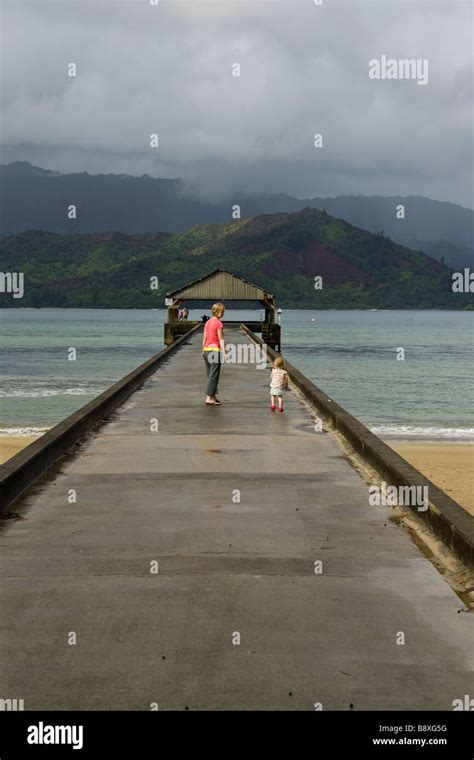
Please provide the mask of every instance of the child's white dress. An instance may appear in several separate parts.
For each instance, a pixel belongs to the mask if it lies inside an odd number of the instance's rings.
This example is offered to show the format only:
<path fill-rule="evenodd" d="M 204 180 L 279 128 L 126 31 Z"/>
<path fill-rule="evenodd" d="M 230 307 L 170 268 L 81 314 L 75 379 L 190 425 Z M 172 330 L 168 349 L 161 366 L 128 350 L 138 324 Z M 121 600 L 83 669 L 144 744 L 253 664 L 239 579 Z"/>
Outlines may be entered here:
<path fill-rule="evenodd" d="M 273 396 L 281 396 L 288 388 L 288 375 L 287 371 L 280 368 L 273 368 L 271 373 L 270 384 L 270 394 Z"/>

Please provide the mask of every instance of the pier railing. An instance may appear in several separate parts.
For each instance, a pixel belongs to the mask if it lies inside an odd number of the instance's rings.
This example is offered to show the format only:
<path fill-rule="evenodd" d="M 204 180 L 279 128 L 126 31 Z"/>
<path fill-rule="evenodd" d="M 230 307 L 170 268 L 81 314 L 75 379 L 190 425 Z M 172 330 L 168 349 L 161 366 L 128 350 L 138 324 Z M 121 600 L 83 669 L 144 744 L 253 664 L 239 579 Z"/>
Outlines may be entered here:
<path fill-rule="evenodd" d="M 389 484 L 395 486 L 405 486 L 426 487 L 429 499 L 428 508 L 421 512 L 416 505 L 410 507 L 451 550 L 467 565 L 474 569 L 474 519 L 470 514 L 377 436 L 373 433 L 361 422 L 330 398 L 295 367 L 285 359 L 285 366 L 291 380 L 320 416 L 325 420 L 347 440 L 358 454 Z M 240 329 L 254 342 L 263 346 L 263 341 L 243 324 Z M 266 345 L 267 355 L 273 360 L 280 354 Z"/>
<path fill-rule="evenodd" d="M 102 422 L 107 415 L 123 402 L 166 360 L 195 332 L 203 325 L 198 324 L 185 335 L 178 339 L 170 346 L 163 349 L 137 368 L 128 374 L 97 397 L 79 409 L 15 455 L 0 467 L 0 513 L 5 512 L 18 497 L 62 457 L 67 454 L 69 449 L 81 438 Z"/>

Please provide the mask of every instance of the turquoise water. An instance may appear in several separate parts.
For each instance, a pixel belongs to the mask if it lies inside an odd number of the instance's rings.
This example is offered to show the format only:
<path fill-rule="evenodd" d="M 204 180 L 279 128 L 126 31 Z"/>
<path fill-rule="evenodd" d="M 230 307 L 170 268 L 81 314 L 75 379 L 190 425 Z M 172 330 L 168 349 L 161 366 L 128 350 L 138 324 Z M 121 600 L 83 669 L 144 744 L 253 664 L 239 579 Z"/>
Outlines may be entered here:
<path fill-rule="evenodd" d="M 282 353 L 331 397 L 384 438 L 391 437 L 474 441 L 474 424 L 472 379 L 474 366 L 474 312 L 400 311 L 288 311 L 282 314 Z M 86 403 L 163 347 L 163 328 L 166 310 L 0 309 L 0 434 L 20 435 L 47 429 Z M 227 310 L 227 319 L 259 318 L 259 312 L 240 312 Z M 68 350 L 72 346 L 78 354 L 75 361 L 68 361 Z M 190 312 L 190 318 L 200 318 L 203 309 Z M 404 361 L 397 360 L 398 348 L 404 349 Z"/>

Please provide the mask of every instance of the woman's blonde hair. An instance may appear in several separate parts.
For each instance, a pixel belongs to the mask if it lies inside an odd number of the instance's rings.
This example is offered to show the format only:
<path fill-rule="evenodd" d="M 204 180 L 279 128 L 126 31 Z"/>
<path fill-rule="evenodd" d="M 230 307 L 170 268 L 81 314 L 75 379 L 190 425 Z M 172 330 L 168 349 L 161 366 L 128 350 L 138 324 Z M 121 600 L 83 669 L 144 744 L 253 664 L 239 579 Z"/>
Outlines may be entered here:
<path fill-rule="evenodd" d="M 284 365 L 284 361 L 281 357 L 277 357 L 274 362 L 274 368 L 284 368 L 285 364 Z"/>
<path fill-rule="evenodd" d="M 217 317 L 222 315 L 225 311 L 225 306 L 221 303 L 215 303 L 211 308 L 211 309 L 213 316 Z"/>

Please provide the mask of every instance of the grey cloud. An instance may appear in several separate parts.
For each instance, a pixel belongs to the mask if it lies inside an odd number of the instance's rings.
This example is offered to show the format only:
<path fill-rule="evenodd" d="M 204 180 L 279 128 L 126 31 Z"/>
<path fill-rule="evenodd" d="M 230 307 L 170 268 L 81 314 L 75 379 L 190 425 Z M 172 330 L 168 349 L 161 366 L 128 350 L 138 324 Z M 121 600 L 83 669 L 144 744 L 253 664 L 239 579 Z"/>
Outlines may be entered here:
<path fill-rule="evenodd" d="M 324 1 L 322 7 L 306 2 L 160 2 L 156 9 L 145 2 L 37 2 L 2 5 L 2 161 L 26 160 L 52 170 L 144 174 L 182 178 L 204 196 L 230 191 L 285 192 L 298 196 L 349 194 L 419 194 L 472 206 L 472 41 L 470 3 Z M 383 54 L 396 58 L 426 58 L 429 62 L 429 82 L 424 88 L 413 81 L 370 81 L 367 62 Z M 148 135 L 158 131 L 161 146 L 155 151 L 148 147 Z M 70 60 L 79 66 L 75 81 L 65 75 Z M 313 148 L 313 134 L 323 133 L 323 149 Z M 231 77 L 233 62 L 241 64 L 241 78 Z"/>

